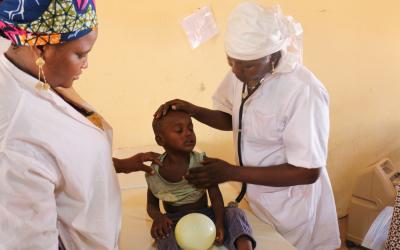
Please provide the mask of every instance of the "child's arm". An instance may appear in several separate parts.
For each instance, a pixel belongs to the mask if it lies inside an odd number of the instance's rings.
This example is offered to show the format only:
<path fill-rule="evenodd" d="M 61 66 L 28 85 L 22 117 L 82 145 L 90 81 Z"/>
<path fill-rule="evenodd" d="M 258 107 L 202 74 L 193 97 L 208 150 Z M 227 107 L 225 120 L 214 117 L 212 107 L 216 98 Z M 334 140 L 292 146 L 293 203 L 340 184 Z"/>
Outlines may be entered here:
<path fill-rule="evenodd" d="M 224 203 L 222 195 L 218 186 L 217 184 L 217 186 L 213 186 L 209 188 L 208 187 L 208 192 L 215 217 L 216 233 L 216 243 L 221 244 L 224 242 Z"/>
<path fill-rule="evenodd" d="M 161 213 L 159 205 L 159 199 L 153 195 L 149 188 L 147 191 L 147 212 L 149 216 L 153 219 L 153 222 L 151 230 L 151 234 L 153 238 L 158 239 L 163 238 L 169 234 L 171 230 L 173 223 L 166 215 Z"/>

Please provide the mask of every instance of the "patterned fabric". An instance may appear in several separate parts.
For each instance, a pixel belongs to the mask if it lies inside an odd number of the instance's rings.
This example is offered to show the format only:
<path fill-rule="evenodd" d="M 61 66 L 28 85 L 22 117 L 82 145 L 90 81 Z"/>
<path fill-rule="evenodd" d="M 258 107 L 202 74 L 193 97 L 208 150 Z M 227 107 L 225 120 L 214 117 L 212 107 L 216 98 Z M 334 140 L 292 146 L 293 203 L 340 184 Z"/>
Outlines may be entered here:
<path fill-rule="evenodd" d="M 14 44 L 19 46 L 24 45 L 34 46 L 50 44 L 57 44 L 76 39 L 85 35 L 97 27 L 97 22 L 95 0 L 4 0 L 0 2 L 0 35 L 10 40 Z"/>
<path fill-rule="evenodd" d="M 393 211 L 392 221 L 390 226 L 388 238 L 385 244 L 385 249 L 390 250 L 400 250 L 400 185 L 396 186 L 397 191 L 397 195 Z"/>
<path fill-rule="evenodd" d="M 104 130 L 103 121 L 103 120 L 99 114 L 95 112 L 94 112 L 88 116 L 85 117 L 90 121 L 97 127 L 102 130 Z"/>

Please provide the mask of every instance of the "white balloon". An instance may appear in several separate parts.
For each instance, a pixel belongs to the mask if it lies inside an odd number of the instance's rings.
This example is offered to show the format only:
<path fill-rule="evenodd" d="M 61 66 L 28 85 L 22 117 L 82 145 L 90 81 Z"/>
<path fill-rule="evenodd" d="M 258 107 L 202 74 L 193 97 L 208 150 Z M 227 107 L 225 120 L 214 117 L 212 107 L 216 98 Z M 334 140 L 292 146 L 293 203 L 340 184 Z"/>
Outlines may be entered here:
<path fill-rule="evenodd" d="M 216 229 L 213 221 L 208 217 L 200 213 L 191 213 L 181 218 L 178 222 L 175 229 L 175 237 L 178 244 L 182 249 L 187 250 L 205 250 L 210 248 L 213 244 L 215 240 L 216 234 Z"/>

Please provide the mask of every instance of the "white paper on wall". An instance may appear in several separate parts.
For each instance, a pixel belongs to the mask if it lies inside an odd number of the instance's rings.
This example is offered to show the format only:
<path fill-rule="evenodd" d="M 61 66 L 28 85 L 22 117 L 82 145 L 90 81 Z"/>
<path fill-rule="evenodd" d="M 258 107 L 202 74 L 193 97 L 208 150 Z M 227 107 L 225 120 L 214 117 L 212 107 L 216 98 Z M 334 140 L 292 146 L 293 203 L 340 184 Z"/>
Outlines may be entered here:
<path fill-rule="evenodd" d="M 190 15 L 186 17 L 182 20 L 181 24 L 184 30 L 187 35 L 190 45 L 192 49 L 197 48 L 197 47 L 216 35 L 219 31 L 211 10 L 208 6 L 206 6 L 199 9 Z"/>

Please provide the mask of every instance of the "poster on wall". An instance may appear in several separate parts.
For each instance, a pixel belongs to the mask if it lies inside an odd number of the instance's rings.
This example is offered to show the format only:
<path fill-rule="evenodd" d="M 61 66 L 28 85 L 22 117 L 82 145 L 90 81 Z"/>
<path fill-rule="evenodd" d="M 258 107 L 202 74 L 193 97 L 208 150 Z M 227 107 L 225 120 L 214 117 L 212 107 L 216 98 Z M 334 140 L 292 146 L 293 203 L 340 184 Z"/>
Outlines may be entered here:
<path fill-rule="evenodd" d="M 206 6 L 199 9 L 182 20 L 181 24 L 188 38 L 191 48 L 194 49 L 207 41 L 218 34 L 219 31 L 210 7 Z"/>

